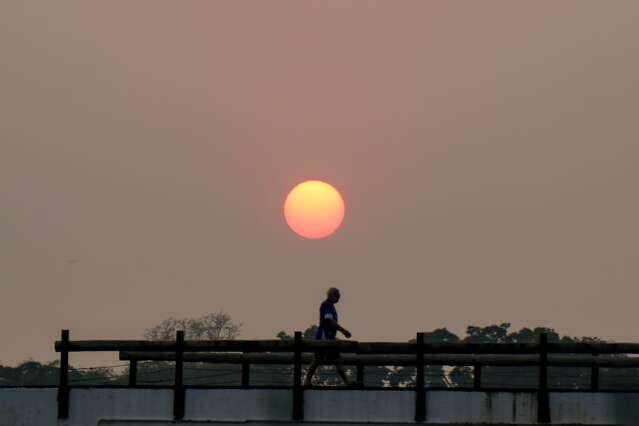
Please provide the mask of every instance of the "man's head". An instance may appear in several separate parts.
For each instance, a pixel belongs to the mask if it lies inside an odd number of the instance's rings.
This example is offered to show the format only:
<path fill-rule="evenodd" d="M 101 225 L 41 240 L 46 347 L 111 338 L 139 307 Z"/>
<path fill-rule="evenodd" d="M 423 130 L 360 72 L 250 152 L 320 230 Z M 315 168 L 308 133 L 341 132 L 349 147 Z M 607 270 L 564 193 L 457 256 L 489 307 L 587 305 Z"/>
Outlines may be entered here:
<path fill-rule="evenodd" d="M 327 294 L 327 300 L 331 301 L 332 303 L 336 303 L 339 301 L 340 297 L 340 290 L 334 287 L 332 287 L 328 289 Z"/>

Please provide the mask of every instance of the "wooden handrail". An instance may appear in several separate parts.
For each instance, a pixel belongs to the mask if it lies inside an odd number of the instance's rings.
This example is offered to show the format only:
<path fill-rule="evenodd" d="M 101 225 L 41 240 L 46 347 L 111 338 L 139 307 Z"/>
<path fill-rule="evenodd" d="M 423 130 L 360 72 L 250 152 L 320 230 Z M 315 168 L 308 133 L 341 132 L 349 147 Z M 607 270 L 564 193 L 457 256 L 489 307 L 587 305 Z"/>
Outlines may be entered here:
<path fill-rule="evenodd" d="M 639 367 L 639 357 L 629 358 L 610 357 L 605 355 L 618 354 L 639 354 L 639 343 L 549 343 L 547 334 L 541 334 L 539 343 L 424 343 L 424 333 L 418 333 L 414 342 L 371 342 L 303 340 L 301 332 L 295 331 L 295 340 L 252 340 L 184 341 L 184 331 L 178 331 L 175 341 L 117 340 L 89 340 L 71 341 L 67 330 L 63 330 L 60 341 L 55 341 L 55 350 L 60 353 L 60 382 L 58 392 L 58 418 L 67 418 L 69 410 L 68 359 L 69 352 L 114 351 L 120 352 L 120 359 L 130 361 L 129 385 L 136 386 L 137 361 L 175 361 L 174 402 L 174 419 L 181 419 L 185 411 L 185 388 L 183 382 L 183 362 L 242 364 L 242 387 L 248 387 L 250 382 L 250 365 L 255 364 L 286 364 L 294 366 L 293 404 L 292 419 L 304 420 L 304 393 L 302 385 L 302 364 L 309 364 L 314 358 L 313 352 L 325 350 L 336 350 L 342 353 L 343 364 L 356 365 L 358 381 L 364 382 L 364 366 L 415 366 L 417 373 L 415 391 L 415 419 L 419 422 L 427 419 L 426 404 L 425 365 L 472 366 L 474 371 L 473 384 L 475 389 L 481 390 L 482 367 L 493 366 L 539 366 L 538 405 L 538 423 L 550 423 L 550 410 L 548 380 L 548 366 L 577 367 L 589 367 L 591 371 L 591 391 L 599 388 L 599 367 Z"/>
<path fill-rule="evenodd" d="M 535 366 L 539 364 L 539 355 L 498 355 L 432 354 L 424 357 L 424 365 L 473 366 Z M 293 353 L 228 353 L 193 352 L 184 354 L 184 361 L 191 362 L 234 364 L 258 364 L 283 365 L 292 364 L 294 360 Z M 614 368 L 633 367 L 639 367 L 639 358 L 606 358 L 583 355 L 570 355 L 559 354 L 549 356 L 548 366 L 590 367 L 594 366 Z M 366 355 L 342 354 L 342 362 L 346 365 L 383 366 L 415 366 L 415 357 L 411 355 Z M 143 352 L 121 351 L 118 358 L 123 361 L 175 361 L 175 354 L 171 352 Z M 302 363 L 309 364 L 313 361 L 313 354 L 305 353 L 302 357 Z"/>
<path fill-rule="evenodd" d="M 375 354 L 416 354 L 416 347 L 415 343 L 394 342 L 320 341 L 306 340 L 301 343 L 301 350 L 306 353 L 322 349 L 336 349 L 344 353 Z M 225 340 L 221 341 L 184 341 L 184 352 L 293 352 L 293 342 L 276 340 Z M 535 354 L 539 352 L 539 345 L 535 343 L 425 343 L 424 354 Z M 113 351 L 160 352 L 175 351 L 175 341 L 117 340 L 77 340 L 68 342 L 68 352 Z M 548 353 L 619 354 L 639 354 L 639 344 L 633 343 L 547 343 Z M 55 350 L 60 353 L 61 341 L 55 341 Z"/>

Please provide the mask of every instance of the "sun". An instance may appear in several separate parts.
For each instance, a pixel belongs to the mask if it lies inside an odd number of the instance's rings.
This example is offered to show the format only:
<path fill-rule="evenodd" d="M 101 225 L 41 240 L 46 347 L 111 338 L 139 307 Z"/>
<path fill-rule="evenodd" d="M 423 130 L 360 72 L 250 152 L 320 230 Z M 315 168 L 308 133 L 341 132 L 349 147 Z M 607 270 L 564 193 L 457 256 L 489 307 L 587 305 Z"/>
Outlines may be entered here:
<path fill-rule="evenodd" d="M 345 209 L 344 201 L 340 193 L 332 186 L 325 182 L 317 180 L 310 180 L 297 184 L 289 193 L 284 204 L 284 216 L 289 227 L 300 236 L 310 239 L 319 239 L 324 238 L 332 234 L 339 228 L 343 221 Z"/>

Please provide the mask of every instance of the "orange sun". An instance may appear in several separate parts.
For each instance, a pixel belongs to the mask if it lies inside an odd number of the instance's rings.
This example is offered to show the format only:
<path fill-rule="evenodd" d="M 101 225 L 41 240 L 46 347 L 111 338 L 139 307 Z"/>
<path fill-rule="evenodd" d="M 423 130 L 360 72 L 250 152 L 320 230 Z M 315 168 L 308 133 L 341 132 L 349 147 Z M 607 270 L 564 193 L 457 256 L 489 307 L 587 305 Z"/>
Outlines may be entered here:
<path fill-rule="evenodd" d="M 324 182 L 316 180 L 309 180 L 296 185 L 289 193 L 284 204 L 284 215 L 287 223 L 294 232 L 303 237 L 311 239 L 319 239 L 329 236 L 337 230 L 343 221 L 345 208 L 343 199 L 339 192 L 332 186 Z"/>

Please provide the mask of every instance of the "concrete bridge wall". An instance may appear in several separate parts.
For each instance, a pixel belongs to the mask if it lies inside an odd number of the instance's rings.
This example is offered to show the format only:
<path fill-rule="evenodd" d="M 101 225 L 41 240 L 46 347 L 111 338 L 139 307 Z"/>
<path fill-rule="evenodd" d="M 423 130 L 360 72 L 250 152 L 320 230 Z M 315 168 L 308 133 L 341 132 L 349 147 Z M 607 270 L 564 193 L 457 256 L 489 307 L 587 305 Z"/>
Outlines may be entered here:
<path fill-rule="evenodd" d="M 84 426 L 103 425 L 122 426 L 152 424 L 159 426 L 172 423 L 172 391 L 161 389 L 72 389 L 70 397 L 70 419 L 57 421 L 56 389 L 0 388 L 0 426 Z M 410 391 L 392 390 L 306 390 L 304 397 L 305 422 L 322 422 L 334 425 L 351 422 L 378 422 L 391 424 L 412 423 L 414 414 L 414 393 Z M 473 423 L 494 424 L 535 424 L 537 407 L 536 393 L 522 392 L 427 391 L 427 423 L 452 425 Z M 274 421 L 289 422 L 292 410 L 290 390 L 229 389 L 187 390 L 185 419 L 194 422 L 246 422 Z M 552 424 L 624 425 L 639 426 L 639 394 L 627 393 L 550 393 Z"/>

